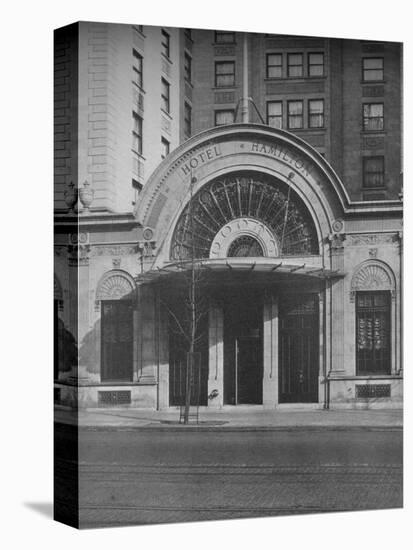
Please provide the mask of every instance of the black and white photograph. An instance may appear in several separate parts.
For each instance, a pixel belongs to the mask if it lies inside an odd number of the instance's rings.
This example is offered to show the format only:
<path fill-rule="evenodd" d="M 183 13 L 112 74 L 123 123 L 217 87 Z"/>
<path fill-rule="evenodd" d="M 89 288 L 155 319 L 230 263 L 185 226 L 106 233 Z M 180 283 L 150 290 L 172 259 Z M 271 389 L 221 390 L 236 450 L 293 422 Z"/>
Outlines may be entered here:
<path fill-rule="evenodd" d="M 55 233 L 54 307 L 55 311 L 55 516 L 80 528 L 402 507 L 402 265 L 403 259 L 401 121 L 402 44 L 394 42 L 89 22 L 79 22 L 54 31 Z M 78 475 L 78 491 L 73 491 L 69 480 Z"/>
<path fill-rule="evenodd" d="M 312 8 L 301 4 L 279 7 L 274 5 L 182 3 L 182 11 L 155 1 L 151 10 L 126 9 L 117 16 L 109 2 L 46 13 L 36 32 L 48 51 L 33 48 L 33 58 L 46 57 L 45 101 L 33 99 L 32 145 L 45 158 L 49 173 L 29 176 L 34 151 L 19 162 L 28 180 L 10 201 L 7 226 L 17 254 L 22 264 L 10 282 L 11 322 L 18 330 L 3 368 L 12 376 L 4 388 L 17 409 L 17 379 L 24 379 L 19 408 L 8 449 L 17 469 L 16 501 L 21 498 L 27 533 L 53 533 L 65 547 L 102 545 L 210 546 L 314 548 L 403 545 L 408 499 L 408 422 L 403 405 L 408 403 L 409 314 L 408 261 L 409 215 L 404 134 L 408 130 L 406 72 L 411 58 L 405 23 L 372 8 L 352 6 L 345 26 L 332 6 L 317 0 Z M 25 78 L 35 89 L 44 85 L 41 70 L 36 76 L 34 61 Z M 16 159 L 7 171 L 9 182 L 18 177 Z M 38 220 L 38 228 L 28 225 L 29 216 Z M 15 144 L 20 122 L 9 138 Z"/>

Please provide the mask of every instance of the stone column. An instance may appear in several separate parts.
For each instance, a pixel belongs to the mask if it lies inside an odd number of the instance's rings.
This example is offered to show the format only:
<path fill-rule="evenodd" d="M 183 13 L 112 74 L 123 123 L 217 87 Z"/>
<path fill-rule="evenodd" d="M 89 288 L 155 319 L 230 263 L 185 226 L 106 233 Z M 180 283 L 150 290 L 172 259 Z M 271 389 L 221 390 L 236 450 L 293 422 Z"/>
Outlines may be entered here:
<path fill-rule="evenodd" d="M 339 374 L 343 374 L 345 370 L 344 357 L 345 330 L 344 315 L 344 278 L 338 278 L 331 281 L 330 285 L 331 315 L 331 359 L 330 372 L 332 376 Z M 331 266 L 332 270 L 337 270 L 344 271 L 344 243 L 346 236 L 344 233 L 336 233 L 330 236 L 330 244 Z"/>
<path fill-rule="evenodd" d="M 149 285 L 141 288 L 140 300 L 141 340 L 141 353 L 140 370 L 138 373 L 138 381 L 142 383 L 155 383 L 156 379 L 156 367 L 157 363 L 156 346 L 156 325 L 155 294 L 153 289 Z"/>
<path fill-rule="evenodd" d="M 169 341 L 168 320 L 166 311 L 160 305 L 159 297 L 158 295 L 157 306 L 157 327 L 158 349 L 158 409 L 162 410 L 169 407 Z"/>
<path fill-rule="evenodd" d="M 274 408 L 278 402 L 278 297 L 271 295 L 265 301 L 263 313 L 263 404 L 265 408 Z"/>
<path fill-rule="evenodd" d="M 211 408 L 221 408 L 223 404 L 224 390 L 223 378 L 224 376 L 224 352 L 223 348 L 224 342 L 224 317 L 222 307 L 216 304 L 211 304 L 209 311 L 209 365 L 208 388 L 208 396 L 216 395 L 208 400 L 208 406 Z"/>

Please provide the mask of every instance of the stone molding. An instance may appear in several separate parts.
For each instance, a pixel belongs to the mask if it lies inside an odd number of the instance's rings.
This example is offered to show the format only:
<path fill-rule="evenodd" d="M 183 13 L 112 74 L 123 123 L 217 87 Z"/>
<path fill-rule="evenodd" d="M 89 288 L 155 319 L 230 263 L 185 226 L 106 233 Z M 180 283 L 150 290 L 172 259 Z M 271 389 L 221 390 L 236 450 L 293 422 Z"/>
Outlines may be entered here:
<path fill-rule="evenodd" d="M 97 286 L 95 304 L 98 308 L 100 300 L 106 300 L 133 299 L 135 295 L 135 284 L 131 275 L 125 271 L 118 269 L 113 269 L 113 270 L 106 272 L 100 280 Z"/>
<path fill-rule="evenodd" d="M 350 300 L 354 302 L 356 291 L 363 291 L 390 290 L 394 300 L 395 296 L 395 278 L 393 272 L 389 266 L 383 262 L 376 260 L 367 260 L 357 267 L 353 275 L 351 282 Z"/>

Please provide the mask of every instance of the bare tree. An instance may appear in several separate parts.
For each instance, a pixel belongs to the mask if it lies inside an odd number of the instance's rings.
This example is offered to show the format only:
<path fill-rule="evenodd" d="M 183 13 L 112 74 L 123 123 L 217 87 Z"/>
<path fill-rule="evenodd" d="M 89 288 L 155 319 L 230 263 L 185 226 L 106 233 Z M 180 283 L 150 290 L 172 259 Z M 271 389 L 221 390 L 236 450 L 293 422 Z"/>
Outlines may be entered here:
<path fill-rule="evenodd" d="M 191 173 L 190 186 L 190 199 L 187 214 L 188 231 L 192 237 L 191 242 L 190 256 L 189 260 L 181 253 L 176 263 L 180 273 L 179 295 L 183 300 L 183 315 L 180 307 L 175 306 L 165 299 L 160 299 L 167 312 L 174 331 L 181 336 L 185 343 L 187 360 L 186 369 L 184 411 L 183 420 L 186 425 L 189 420 L 192 392 L 194 385 L 195 360 L 197 356 L 196 347 L 204 335 L 201 328 L 204 319 L 208 311 L 208 303 L 205 294 L 204 276 L 201 261 L 195 257 L 194 234 L 193 187 L 196 180 Z"/>

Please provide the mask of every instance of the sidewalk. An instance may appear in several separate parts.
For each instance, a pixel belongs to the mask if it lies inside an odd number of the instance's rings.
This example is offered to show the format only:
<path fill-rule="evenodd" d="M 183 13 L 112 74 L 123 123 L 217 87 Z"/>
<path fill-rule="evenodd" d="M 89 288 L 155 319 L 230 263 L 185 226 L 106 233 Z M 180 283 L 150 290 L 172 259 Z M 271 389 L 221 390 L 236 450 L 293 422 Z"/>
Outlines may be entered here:
<path fill-rule="evenodd" d="M 401 429 L 403 424 L 403 411 L 399 409 L 351 410 L 330 410 L 271 410 L 253 409 L 232 410 L 224 409 L 216 411 L 200 411 L 198 425 L 191 418 L 190 425 L 179 424 L 179 410 L 167 411 L 156 411 L 133 409 L 91 409 L 83 410 L 78 413 L 57 406 L 55 410 L 55 422 L 66 424 L 76 424 L 78 415 L 78 423 L 80 428 L 97 429 L 107 428 L 112 429 L 143 429 L 186 430 L 190 429 L 203 430 L 279 430 L 297 428 L 311 428 L 318 429 L 325 428 L 350 429 L 357 428 L 384 429 Z"/>

